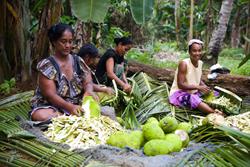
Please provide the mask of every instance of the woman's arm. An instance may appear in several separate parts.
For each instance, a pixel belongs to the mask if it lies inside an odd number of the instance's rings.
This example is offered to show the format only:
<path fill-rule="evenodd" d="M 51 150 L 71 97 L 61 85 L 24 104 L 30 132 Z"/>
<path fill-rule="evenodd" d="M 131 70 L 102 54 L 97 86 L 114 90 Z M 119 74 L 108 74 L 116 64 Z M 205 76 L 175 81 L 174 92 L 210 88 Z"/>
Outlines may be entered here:
<path fill-rule="evenodd" d="M 109 58 L 106 62 L 106 66 L 107 76 L 112 80 L 114 79 L 115 80 L 117 84 L 121 86 L 125 92 L 129 93 L 131 90 L 131 86 L 127 83 L 124 82 L 116 76 L 117 75 L 113 72 L 114 68 L 114 60 L 113 58 Z"/>
<path fill-rule="evenodd" d="M 204 83 L 204 85 L 200 83 L 200 85 L 190 85 L 186 83 L 186 77 L 185 77 L 187 70 L 187 66 L 185 62 L 183 61 L 182 60 L 179 64 L 178 68 L 177 81 L 177 82 L 179 89 L 186 90 L 198 90 L 204 93 L 205 93 L 209 91 L 209 89 Z"/>
<path fill-rule="evenodd" d="M 93 86 L 94 84 L 92 79 L 91 72 L 88 71 L 86 74 L 85 80 L 83 82 L 84 96 L 91 96 L 96 100 L 98 101 L 99 100 L 98 96 L 94 93 L 94 86 Z"/>
<path fill-rule="evenodd" d="M 57 107 L 64 109 L 70 112 L 71 114 L 78 115 L 78 111 L 76 110 L 79 110 L 80 106 L 72 104 L 72 103 L 66 101 L 61 97 L 57 94 L 56 90 L 56 86 L 53 80 L 51 80 L 44 76 L 43 74 L 39 73 L 38 79 L 39 87 L 41 90 L 42 95 L 44 96 L 46 100 Z"/>
<path fill-rule="evenodd" d="M 94 91 L 97 92 L 104 92 L 110 95 L 113 94 L 114 94 L 114 90 L 110 87 L 107 87 L 103 85 L 94 84 L 93 87 Z"/>

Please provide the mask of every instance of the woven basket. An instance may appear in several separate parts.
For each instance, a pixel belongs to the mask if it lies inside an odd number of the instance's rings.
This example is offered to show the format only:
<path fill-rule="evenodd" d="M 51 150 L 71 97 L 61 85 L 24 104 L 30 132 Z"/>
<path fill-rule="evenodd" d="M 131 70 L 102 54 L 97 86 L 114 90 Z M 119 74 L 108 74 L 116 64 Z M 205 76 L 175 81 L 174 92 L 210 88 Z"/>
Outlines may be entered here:
<path fill-rule="evenodd" d="M 240 113 L 240 110 L 242 106 L 242 99 L 237 95 L 230 91 L 220 87 L 216 86 L 215 85 L 214 90 L 215 90 L 219 92 L 219 97 L 216 98 L 218 98 L 222 96 L 223 96 L 230 99 L 230 102 L 233 104 L 235 104 L 235 106 L 234 108 L 227 106 L 222 105 L 213 103 L 211 102 L 206 102 L 208 105 L 214 108 L 224 112 L 225 114 L 230 115 L 236 115 Z"/>

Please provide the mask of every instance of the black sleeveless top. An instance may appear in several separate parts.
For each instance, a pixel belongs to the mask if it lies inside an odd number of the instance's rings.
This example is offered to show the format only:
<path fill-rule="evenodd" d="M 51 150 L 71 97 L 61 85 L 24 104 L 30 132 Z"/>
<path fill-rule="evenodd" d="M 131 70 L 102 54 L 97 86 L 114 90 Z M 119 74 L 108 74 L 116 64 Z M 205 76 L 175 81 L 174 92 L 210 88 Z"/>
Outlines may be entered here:
<path fill-rule="evenodd" d="M 117 54 L 114 49 L 108 49 L 100 59 L 98 64 L 96 70 L 95 74 L 97 78 L 100 83 L 103 83 L 102 80 L 103 75 L 106 74 L 107 70 L 106 69 L 106 63 L 108 59 L 112 57 L 114 60 L 114 64 L 122 64 L 124 61 L 124 57 Z"/>

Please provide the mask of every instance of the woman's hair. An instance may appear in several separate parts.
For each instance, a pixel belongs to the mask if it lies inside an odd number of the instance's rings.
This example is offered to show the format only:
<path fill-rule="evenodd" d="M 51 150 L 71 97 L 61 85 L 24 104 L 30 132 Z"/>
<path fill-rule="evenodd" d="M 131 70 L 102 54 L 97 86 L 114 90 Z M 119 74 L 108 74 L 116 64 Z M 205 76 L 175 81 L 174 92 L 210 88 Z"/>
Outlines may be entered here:
<path fill-rule="evenodd" d="M 131 38 L 127 37 L 123 37 L 119 38 L 114 38 L 114 42 L 117 46 L 120 42 L 121 44 L 122 45 L 127 45 L 132 44 L 132 42 Z"/>
<path fill-rule="evenodd" d="M 86 44 L 81 47 L 80 50 L 77 55 L 81 57 L 82 58 L 86 57 L 87 55 L 91 57 L 92 58 L 98 57 L 99 56 L 98 51 L 98 50 L 94 45 L 89 43 L 90 44 Z"/>
<path fill-rule="evenodd" d="M 48 31 L 48 36 L 51 43 L 56 41 L 60 38 L 61 38 L 63 33 L 67 30 L 71 32 L 73 36 L 74 32 L 71 26 L 67 24 L 61 23 L 57 23 L 59 24 L 56 24 L 50 27 Z"/>

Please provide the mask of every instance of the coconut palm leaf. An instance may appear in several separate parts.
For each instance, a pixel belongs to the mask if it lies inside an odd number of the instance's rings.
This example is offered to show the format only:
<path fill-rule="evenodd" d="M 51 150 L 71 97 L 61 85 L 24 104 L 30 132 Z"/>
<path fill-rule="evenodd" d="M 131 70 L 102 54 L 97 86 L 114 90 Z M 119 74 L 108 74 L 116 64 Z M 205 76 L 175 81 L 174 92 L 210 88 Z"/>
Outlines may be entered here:
<path fill-rule="evenodd" d="M 203 150 L 196 153 L 203 157 L 208 161 L 210 161 L 213 165 L 214 166 L 219 166 L 217 167 L 223 166 L 227 167 L 228 166 L 237 166 L 241 167 L 246 166 L 250 163 L 250 134 L 248 134 L 232 128 L 224 126 L 217 126 L 215 127 L 211 125 L 205 125 L 197 127 L 193 130 L 191 136 L 191 140 L 195 140 L 197 142 L 210 142 L 214 143 L 217 148 L 213 151 Z M 191 157 L 188 157 L 185 161 L 184 165 L 188 165 L 192 162 Z"/>
<path fill-rule="evenodd" d="M 30 110 L 30 99 L 33 95 L 33 91 L 27 91 L 29 92 L 24 92 L 19 94 L 13 95 L 4 99 L 0 101 L 0 133 L 4 134 L 7 138 L 14 137 L 21 137 L 34 138 L 35 136 L 20 127 L 19 119 L 26 120 L 28 119 L 28 113 Z"/>
<path fill-rule="evenodd" d="M 33 166 L 70 166 L 70 167 L 83 165 L 83 160 L 84 162 L 85 157 L 62 148 L 55 145 L 45 143 L 34 140 L 27 140 L 19 138 L 17 139 L 11 139 L 7 140 L 3 139 L 0 140 L 0 147 L 2 151 L 0 154 L 0 161 L 2 165 L 13 166 L 28 166 L 26 167 Z M 15 154 L 11 153 L 15 150 Z M 31 157 L 28 160 L 27 157 Z M 15 156 L 18 154 L 20 156 Z"/>

